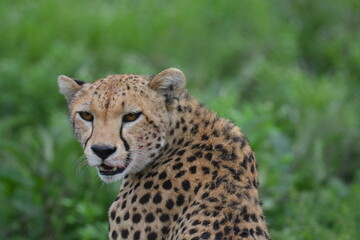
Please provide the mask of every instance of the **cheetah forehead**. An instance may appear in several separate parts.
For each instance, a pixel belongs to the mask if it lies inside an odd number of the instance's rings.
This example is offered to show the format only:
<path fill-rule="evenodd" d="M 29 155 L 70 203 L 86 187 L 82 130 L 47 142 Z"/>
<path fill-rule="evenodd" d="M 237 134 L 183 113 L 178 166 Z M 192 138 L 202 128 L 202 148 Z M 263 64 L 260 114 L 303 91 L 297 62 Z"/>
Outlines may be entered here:
<path fill-rule="evenodd" d="M 149 81 L 150 77 L 145 75 L 137 75 L 126 74 L 122 75 L 110 75 L 104 78 L 102 78 L 94 82 L 90 88 L 91 90 L 98 91 L 106 91 L 106 92 L 110 91 L 119 94 L 130 91 L 133 92 L 137 92 L 141 90 L 144 91 L 148 86 Z"/>
<path fill-rule="evenodd" d="M 136 110 L 135 106 L 142 102 L 139 101 L 139 97 L 144 98 L 153 98 L 154 94 L 152 90 L 148 87 L 150 77 L 143 75 L 130 75 L 110 75 L 104 78 L 102 78 L 90 84 L 79 92 L 77 99 L 81 101 L 85 105 L 89 105 L 98 110 L 111 109 L 127 106 L 128 111 Z"/>

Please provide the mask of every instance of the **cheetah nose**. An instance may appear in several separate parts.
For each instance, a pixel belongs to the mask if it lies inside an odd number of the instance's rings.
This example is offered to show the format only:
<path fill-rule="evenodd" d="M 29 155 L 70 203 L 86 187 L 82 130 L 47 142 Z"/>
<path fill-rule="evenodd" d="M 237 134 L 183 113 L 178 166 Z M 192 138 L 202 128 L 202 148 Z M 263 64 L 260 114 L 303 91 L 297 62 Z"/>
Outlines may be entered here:
<path fill-rule="evenodd" d="M 116 151 L 116 147 L 114 147 L 107 145 L 92 145 L 91 148 L 94 153 L 103 160 L 104 160 Z"/>

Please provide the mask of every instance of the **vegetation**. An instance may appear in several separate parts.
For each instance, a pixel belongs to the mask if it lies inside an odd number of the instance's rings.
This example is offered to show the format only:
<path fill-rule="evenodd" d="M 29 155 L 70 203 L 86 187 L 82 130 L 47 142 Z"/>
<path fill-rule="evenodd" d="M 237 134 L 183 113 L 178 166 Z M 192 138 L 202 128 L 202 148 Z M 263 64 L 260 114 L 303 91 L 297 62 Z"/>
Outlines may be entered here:
<path fill-rule="evenodd" d="M 360 2 L 355 0 L 329 1 L 295 0 L 254 1 L 186 0 L 181 1 L 79 0 L 45 1 L 3 0 L 0 9 L 0 159 L 0 239 L 107 239 L 107 210 L 116 195 L 120 184 L 104 185 L 98 179 L 94 170 L 87 167 L 80 147 L 73 137 L 67 120 L 65 99 L 57 92 L 56 75 L 64 74 L 88 81 L 113 73 L 130 73 L 153 74 L 171 66 L 180 68 L 186 73 L 190 91 L 213 110 L 237 123 L 248 136 L 256 153 L 260 169 L 261 195 L 271 234 L 273 239 L 357 239 L 360 233 L 360 212 L 358 208 L 360 197 L 360 20 Z"/>

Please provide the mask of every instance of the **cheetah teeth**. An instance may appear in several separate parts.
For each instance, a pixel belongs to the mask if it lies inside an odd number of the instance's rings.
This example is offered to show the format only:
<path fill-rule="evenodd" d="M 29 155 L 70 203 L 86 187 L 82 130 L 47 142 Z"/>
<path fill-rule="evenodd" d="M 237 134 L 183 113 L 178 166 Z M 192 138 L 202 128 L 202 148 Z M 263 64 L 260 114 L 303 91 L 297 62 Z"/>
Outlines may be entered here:
<path fill-rule="evenodd" d="M 116 171 L 118 167 L 114 167 L 103 164 L 101 164 L 101 165 L 97 167 L 101 170 L 105 170 L 110 171 L 108 170 Z"/>
<path fill-rule="evenodd" d="M 125 169 L 125 167 L 114 167 L 103 164 L 102 164 L 98 166 L 99 172 L 102 175 L 114 175 L 122 173 Z"/>

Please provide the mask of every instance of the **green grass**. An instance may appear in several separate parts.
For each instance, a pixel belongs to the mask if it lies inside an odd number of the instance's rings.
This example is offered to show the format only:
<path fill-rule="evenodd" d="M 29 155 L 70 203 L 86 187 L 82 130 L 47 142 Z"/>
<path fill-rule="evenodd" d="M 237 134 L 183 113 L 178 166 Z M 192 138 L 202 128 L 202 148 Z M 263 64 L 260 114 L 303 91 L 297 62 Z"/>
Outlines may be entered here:
<path fill-rule="evenodd" d="M 189 91 L 213 110 L 237 123 L 248 136 L 256 154 L 260 168 L 261 193 L 272 239 L 356 239 L 360 233 L 360 211 L 357 211 L 360 198 L 360 28 L 360 2 L 355 0 L 335 1 L 287 1 L 283 0 L 265 1 L 189 1 L 133 1 L 127 0 L 107 1 L 45 1 L 3 0 L 0 9 L 0 159 L 0 239 L 105 239 L 107 235 L 107 209 L 115 197 L 120 184 L 104 185 L 81 158 L 82 150 L 72 135 L 67 119 L 65 99 L 57 92 L 56 75 L 64 74 L 88 81 L 113 73 L 130 73 L 153 74 L 171 66 L 181 68 L 187 74 Z"/>

